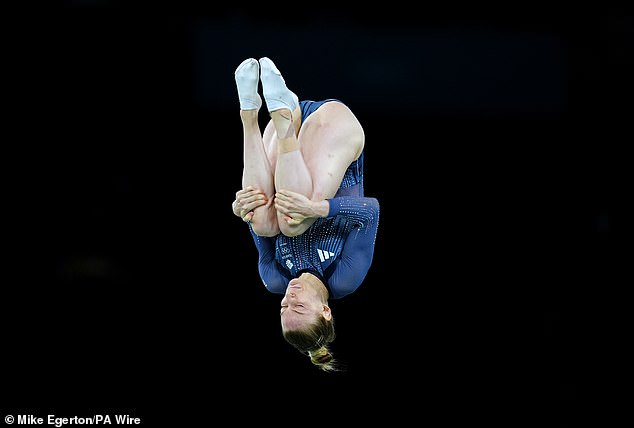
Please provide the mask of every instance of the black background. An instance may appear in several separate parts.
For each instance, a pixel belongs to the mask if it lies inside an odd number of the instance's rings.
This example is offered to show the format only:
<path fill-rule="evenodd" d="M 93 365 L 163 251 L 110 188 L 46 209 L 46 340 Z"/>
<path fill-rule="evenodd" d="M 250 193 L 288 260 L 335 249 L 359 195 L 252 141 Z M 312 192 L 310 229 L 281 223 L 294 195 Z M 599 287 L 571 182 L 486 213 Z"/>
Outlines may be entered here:
<path fill-rule="evenodd" d="M 15 110 L 27 113 L 27 125 L 10 147 L 19 148 L 8 184 L 25 208 L 8 264 L 17 271 L 4 289 L 6 413 L 80 415 L 126 413 L 142 417 L 145 424 L 203 422 L 219 417 L 275 419 L 294 410 L 300 421 L 320 420 L 330 413 L 351 422 L 388 416 L 395 422 L 440 420 L 449 424 L 478 421 L 513 426 L 531 420 L 542 426 L 575 426 L 572 420 L 607 417 L 603 399 L 618 409 L 621 398 L 611 384 L 619 375 L 622 345 L 616 338 L 623 322 L 621 265 L 627 259 L 616 247 L 624 233 L 626 158 L 622 155 L 631 134 L 632 15 L 629 10 L 536 5 L 355 6 L 291 5 L 132 5 L 110 1 L 67 1 L 60 12 L 32 14 L 13 36 L 28 48 L 17 48 L 20 101 Z M 338 336 L 332 349 L 348 371 L 336 374 L 321 373 L 281 339 L 278 315 L 279 297 L 266 292 L 257 275 L 257 254 L 245 225 L 231 213 L 231 202 L 241 183 L 242 135 L 233 71 L 245 57 L 272 57 L 300 99 L 340 98 L 357 114 L 366 132 L 366 195 L 378 197 L 382 208 L 373 266 L 360 290 L 348 299 L 332 302 Z"/>

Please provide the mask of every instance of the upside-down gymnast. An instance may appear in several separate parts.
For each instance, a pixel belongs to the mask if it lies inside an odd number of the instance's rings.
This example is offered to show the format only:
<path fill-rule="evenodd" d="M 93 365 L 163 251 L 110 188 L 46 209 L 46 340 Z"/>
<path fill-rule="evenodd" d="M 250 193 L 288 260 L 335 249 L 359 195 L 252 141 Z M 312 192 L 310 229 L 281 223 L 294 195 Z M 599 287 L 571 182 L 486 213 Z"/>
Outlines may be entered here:
<path fill-rule="evenodd" d="M 364 196 L 363 171 L 365 136 L 362 126 L 351 110 L 339 99 L 301 100 L 288 87 L 279 70 L 268 57 L 258 60 L 249 57 L 237 67 L 234 75 L 239 97 L 244 146 L 242 186 L 232 204 L 233 213 L 247 223 L 259 254 L 258 267 L 260 276 L 267 290 L 281 295 L 281 322 L 283 337 L 300 352 L 309 356 L 312 363 L 325 371 L 339 370 L 340 366 L 328 346 L 335 338 L 334 320 L 328 299 L 340 299 L 356 291 L 364 280 L 372 264 L 380 211 L 378 199 Z M 258 89 L 260 81 L 270 120 L 261 134 L 258 117 L 262 102 Z"/>

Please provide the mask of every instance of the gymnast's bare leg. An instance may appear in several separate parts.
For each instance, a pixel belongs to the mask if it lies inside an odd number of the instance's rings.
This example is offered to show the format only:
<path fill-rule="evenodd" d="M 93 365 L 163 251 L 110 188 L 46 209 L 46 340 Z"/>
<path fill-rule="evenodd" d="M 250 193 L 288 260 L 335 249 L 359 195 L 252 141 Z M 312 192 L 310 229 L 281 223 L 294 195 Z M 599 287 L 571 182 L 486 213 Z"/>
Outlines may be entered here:
<path fill-rule="evenodd" d="M 274 168 L 275 189 L 285 189 L 300 193 L 313 200 L 322 200 L 333 197 L 340 186 L 344 173 L 351 162 L 358 158 L 364 148 L 364 132 L 359 122 L 346 105 L 338 102 L 330 102 L 325 104 L 303 122 L 296 95 L 288 89 L 279 71 L 270 59 L 263 57 L 260 61 L 261 78 L 265 101 L 272 120 L 264 131 L 264 141 L 268 149 L 268 155 Z M 288 236 L 295 236 L 304 232 L 317 219 L 311 218 L 298 225 L 289 225 L 282 214 L 278 212 L 278 224 L 281 232 Z"/>
<path fill-rule="evenodd" d="M 241 199 L 245 205 L 251 201 L 256 207 L 249 219 L 255 233 L 261 236 L 273 236 L 280 232 L 288 236 L 295 236 L 304 232 L 316 219 L 311 217 L 299 224 L 289 225 L 283 214 L 277 212 L 272 204 L 276 189 L 284 189 L 299 193 L 313 200 L 323 200 L 334 196 L 350 163 L 359 157 L 364 147 L 364 134 L 361 125 L 347 106 L 338 102 L 329 102 L 322 106 L 303 123 L 297 95 L 288 89 L 280 72 L 269 58 L 262 58 L 259 62 L 252 58 L 244 61 L 236 70 L 235 76 L 240 100 L 240 114 L 244 131 L 243 193 Z M 262 136 L 258 122 L 258 113 L 262 103 L 257 91 L 258 73 L 262 83 L 264 96 L 271 119 Z M 256 203 L 258 198 L 265 205 Z"/>
<path fill-rule="evenodd" d="M 242 62 L 235 71 L 235 79 L 238 90 L 240 105 L 240 113 L 243 129 L 243 161 L 242 188 L 244 192 L 249 191 L 242 203 L 252 203 L 256 204 L 263 199 L 266 203 L 255 208 L 249 220 L 255 233 L 260 236 L 276 236 L 280 231 L 277 221 L 277 213 L 272 203 L 275 192 L 273 166 L 268 159 L 264 145 L 258 121 L 258 115 L 262 102 L 257 92 L 259 83 L 259 62 L 252 57 Z"/>

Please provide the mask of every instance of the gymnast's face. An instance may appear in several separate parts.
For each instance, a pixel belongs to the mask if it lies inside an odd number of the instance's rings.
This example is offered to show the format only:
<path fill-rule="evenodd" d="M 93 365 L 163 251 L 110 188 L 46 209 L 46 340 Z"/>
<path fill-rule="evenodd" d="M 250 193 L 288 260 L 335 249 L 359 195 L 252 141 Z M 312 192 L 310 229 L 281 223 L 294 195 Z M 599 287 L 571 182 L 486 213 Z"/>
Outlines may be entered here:
<path fill-rule="evenodd" d="M 295 330 L 303 328 L 315 322 L 318 316 L 323 316 L 329 320 L 331 316 L 330 309 L 324 301 L 322 292 L 310 282 L 300 277 L 291 280 L 287 287 L 285 295 L 281 302 L 281 322 L 283 330 Z"/>

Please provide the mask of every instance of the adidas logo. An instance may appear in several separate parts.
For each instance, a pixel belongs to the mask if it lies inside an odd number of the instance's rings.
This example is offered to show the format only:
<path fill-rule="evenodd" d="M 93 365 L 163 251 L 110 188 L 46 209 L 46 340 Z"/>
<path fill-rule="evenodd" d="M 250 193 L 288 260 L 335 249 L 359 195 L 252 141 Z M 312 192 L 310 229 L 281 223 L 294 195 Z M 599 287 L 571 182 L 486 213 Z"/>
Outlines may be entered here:
<path fill-rule="evenodd" d="M 321 262 L 323 262 L 333 256 L 335 256 L 335 253 L 329 251 L 325 251 L 320 249 L 317 249 L 318 254 Z"/>

